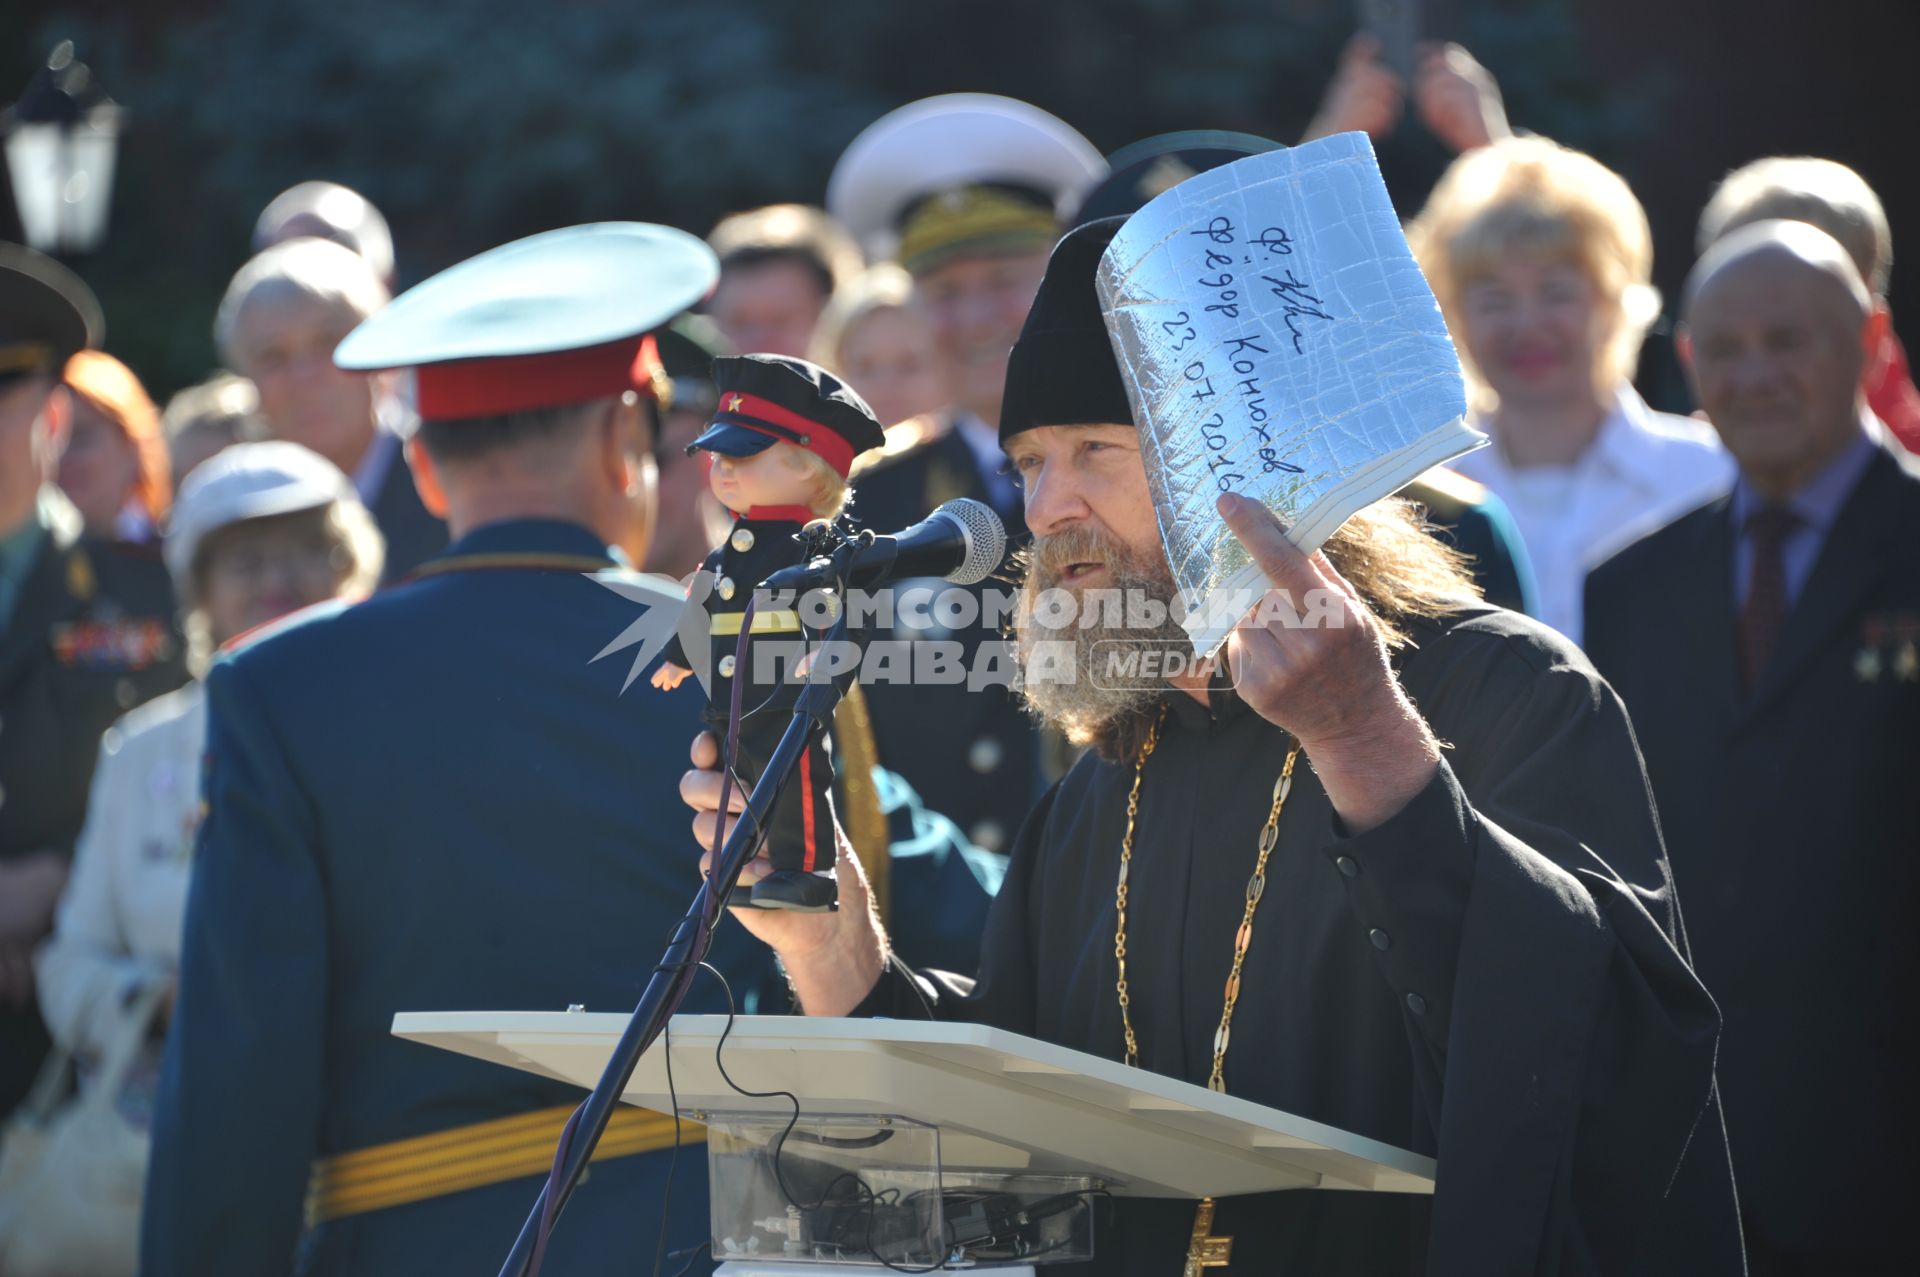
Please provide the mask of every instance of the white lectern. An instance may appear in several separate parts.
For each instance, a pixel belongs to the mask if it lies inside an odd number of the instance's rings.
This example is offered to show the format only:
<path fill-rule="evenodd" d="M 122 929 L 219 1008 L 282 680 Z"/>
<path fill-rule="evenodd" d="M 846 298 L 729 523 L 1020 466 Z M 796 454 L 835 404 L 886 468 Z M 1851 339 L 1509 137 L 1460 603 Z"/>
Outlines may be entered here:
<path fill-rule="evenodd" d="M 718 1063 L 725 1016 L 676 1016 L 670 1026 L 674 1099 L 669 1098 L 664 1040 L 643 1056 L 623 1095 L 627 1102 L 708 1123 L 716 1258 L 736 1261 L 721 1271 L 738 1275 L 768 1271 L 815 1277 L 826 1270 L 793 1267 L 794 1261 L 879 1267 L 840 1248 L 801 1244 L 799 1221 L 783 1247 L 773 1234 L 780 1215 L 798 1216 L 793 1181 L 859 1183 L 870 1236 L 879 1203 L 964 1197 L 986 1202 L 990 1186 L 1030 1203 L 1075 1200 L 1085 1217 L 1090 1195 L 1205 1198 L 1287 1189 L 1431 1193 L 1436 1166 L 1430 1158 L 1194 1085 L 992 1028 L 962 1023 L 743 1016 L 734 1021 Z M 628 1018 L 624 1013 L 400 1013 L 392 1026 L 399 1037 L 590 1088 L 597 1080 Z M 991 1262 L 1031 1263 L 1079 1256 L 1064 1233 L 1052 1245 Z M 748 1096 L 741 1092 L 789 1092 L 801 1103 L 803 1126 L 786 1136 L 794 1105 L 786 1098 Z M 944 1232 L 935 1206 L 929 1233 L 953 1260 L 951 1218 Z M 760 1213 L 766 1249 L 742 1241 Z"/>

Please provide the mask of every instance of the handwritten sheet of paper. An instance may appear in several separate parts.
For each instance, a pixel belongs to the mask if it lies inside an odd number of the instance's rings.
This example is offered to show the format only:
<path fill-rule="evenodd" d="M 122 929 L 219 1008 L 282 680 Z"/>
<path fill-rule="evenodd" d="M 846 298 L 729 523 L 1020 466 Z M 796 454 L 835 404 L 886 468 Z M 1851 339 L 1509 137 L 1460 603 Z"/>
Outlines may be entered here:
<path fill-rule="evenodd" d="M 1279 515 L 1295 544 L 1310 553 L 1356 511 L 1404 486 L 1426 470 L 1488 442 L 1467 424 L 1460 365 L 1437 305 L 1400 229 L 1366 134 L 1350 133 L 1237 161 L 1181 182 L 1146 205 L 1123 226 L 1102 258 L 1097 283 L 1107 327 L 1126 382 L 1169 563 L 1190 607 L 1186 626 L 1201 656 L 1215 649 L 1267 582 L 1213 509 L 1218 495 L 1229 490 L 1259 500 Z"/>

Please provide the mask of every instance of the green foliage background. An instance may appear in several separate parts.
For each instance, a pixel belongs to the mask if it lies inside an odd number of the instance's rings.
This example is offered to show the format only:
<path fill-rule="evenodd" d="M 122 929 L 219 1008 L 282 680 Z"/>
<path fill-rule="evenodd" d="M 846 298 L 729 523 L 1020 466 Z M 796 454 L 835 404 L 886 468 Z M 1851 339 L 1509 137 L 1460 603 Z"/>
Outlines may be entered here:
<path fill-rule="evenodd" d="M 836 155 L 861 128 L 895 105 L 936 92 L 974 90 L 1014 94 L 1062 115 L 1105 151 L 1165 129 L 1219 126 L 1292 140 L 1312 113 L 1354 21 L 1351 0 L 769 0 L 441 0 L 145 0 L 145 4 L 89 6 L 0 24 L 0 100 L 14 96 L 46 48 L 67 37 L 130 114 L 108 247 L 80 266 L 109 312 L 108 345 L 164 395 L 211 370 L 210 318 L 225 282 L 246 256 L 252 219 L 272 194 L 301 179 L 326 176 L 364 191 L 393 222 L 403 285 L 490 245 L 550 227 L 603 218 L 655 219 L 703 233 L 723 212 L 779 199 L 819 201 Z M 1463 9 L 1456 34 L 1499 76 L 1515 121 L 1606 157 L 1650 127 L 1658 89 L 1602 94 L 1583 61 L 1569 0 L 1485 0 Z M 1431 138 L 1410 125 L 1380 146 L 1383 168 L 1403 210 L 1415 207 L 1448 158 Z"/>

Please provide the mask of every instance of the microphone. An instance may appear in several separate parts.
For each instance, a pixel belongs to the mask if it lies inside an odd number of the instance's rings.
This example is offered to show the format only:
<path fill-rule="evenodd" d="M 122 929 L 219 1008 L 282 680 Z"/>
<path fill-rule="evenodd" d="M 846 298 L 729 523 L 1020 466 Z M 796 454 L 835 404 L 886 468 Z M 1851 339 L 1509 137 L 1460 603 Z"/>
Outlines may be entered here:
<path fill-rule="evenodd" d="M 965 498 L 948 501 L 922 521 L 896 534 L 878 536 L 854 552 L 847 584 L 863 589 L 897 577 L 938 576 L 955 584 L 970 585 L 986 579 L 1000 564 L 1006 549 L 1006 532 L 998 515 L 982 502 Z M 808 563 L 776 571 L 760 584 L 762 589 L 806 591 L 831 582 L 828 559 L 817 558 Z"/>

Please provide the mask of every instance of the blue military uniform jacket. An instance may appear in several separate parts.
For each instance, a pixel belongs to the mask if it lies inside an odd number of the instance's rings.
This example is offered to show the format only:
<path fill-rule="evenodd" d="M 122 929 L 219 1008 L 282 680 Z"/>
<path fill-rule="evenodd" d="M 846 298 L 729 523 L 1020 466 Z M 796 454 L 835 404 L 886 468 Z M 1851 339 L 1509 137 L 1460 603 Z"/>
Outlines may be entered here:
<path fill-rule="evenodd" d="M 391 1016 L 402 1010 L 631 1009 L 697 883 L 697 852 L 676 787 L 701 710 L 699 693 L 620 695 L 625 663 L 591 659 L 634 619 L 634 604 L 582 576 L 583 567 L 613 565 L 595 536 L 567 522 L 517 521 L 484 526 L 461 539 L 421 577 L 356 606 L 304 612 L 224 659 L 209 675 L 208 804 L 187 911 L 180 991 L 159 1098 L 142 1246 L 145 1275 L 492 1273 L 505 1255 L 538 1189 L 537 1176 L 334 1220 L 300 1238 L 310 1163 L 318 1158 L 579 1100 L 579 1090 L 391 1038 Z M 663 1151 L 598 1163 L 568 1208 L 545 1265 L 547 1274 L 601 1272 L 653 1252 L 668 1157 Z M 704 1174 L 699 1148 L 682 1156 L 669 1246 L 695 1245 L 707 1235 Z M 733 924 L 724 924 L 712 957 L 742 997 L 771 973 L 768 958 Z M 688 1009 L 720 1009 L 717 987 L 704 977 Z M 524 555 L 556 556 L 549 571 L 516 566 Z"/>

